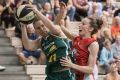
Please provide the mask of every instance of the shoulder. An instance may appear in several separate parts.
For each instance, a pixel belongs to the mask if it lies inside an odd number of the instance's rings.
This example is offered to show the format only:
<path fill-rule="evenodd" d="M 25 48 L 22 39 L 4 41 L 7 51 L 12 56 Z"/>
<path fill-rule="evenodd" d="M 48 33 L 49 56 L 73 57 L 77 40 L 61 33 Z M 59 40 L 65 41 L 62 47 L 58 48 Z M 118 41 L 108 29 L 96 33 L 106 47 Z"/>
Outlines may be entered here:
<path fill-rule="evenodd" d="M 97 41 L 92 42 L 89 46 L 92 47 L 99 47 L 99 45 Z"/>
<path fill-rule="evenodd" d="M 99 46 L 97 42 L 95 41 L 93 42 L 89 45 L 88 49 L 92 54 L 96 53 L 97 54 L 99 50 Z"/>
<path fill-rule="evenodd" d="M 97 41 L 92 42 L 89 46 L 88 49 L 92 50 L 96 50 L 96 52 L 99 48 L 99 45 Z"/>

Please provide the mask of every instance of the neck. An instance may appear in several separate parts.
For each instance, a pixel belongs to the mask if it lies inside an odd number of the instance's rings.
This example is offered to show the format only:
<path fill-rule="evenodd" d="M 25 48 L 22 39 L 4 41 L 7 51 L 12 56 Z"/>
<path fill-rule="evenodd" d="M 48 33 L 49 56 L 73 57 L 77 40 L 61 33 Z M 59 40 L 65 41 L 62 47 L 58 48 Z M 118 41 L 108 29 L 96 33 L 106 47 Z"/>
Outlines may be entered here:
<path fill-rule="evenodd" d="M 91 38 L 91 35 L 87 34 L 89 35 L 85 35 L 81 37 L 83 38 Z"/>

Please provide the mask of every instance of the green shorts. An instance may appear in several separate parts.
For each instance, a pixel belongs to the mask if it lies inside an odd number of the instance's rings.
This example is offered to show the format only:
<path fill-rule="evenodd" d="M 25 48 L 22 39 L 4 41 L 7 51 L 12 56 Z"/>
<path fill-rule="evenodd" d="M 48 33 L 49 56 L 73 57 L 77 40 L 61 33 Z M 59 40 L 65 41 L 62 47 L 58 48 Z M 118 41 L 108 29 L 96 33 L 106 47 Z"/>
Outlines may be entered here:
<path fill-rule="evenodd" d="M 72 74 L 70 70 L 65 70 L 67 71 L 56 72 L 50 73 L 52 74 L 47 74 L 47 76 L 45 80 L 75 80 L 73 73 Z"/>

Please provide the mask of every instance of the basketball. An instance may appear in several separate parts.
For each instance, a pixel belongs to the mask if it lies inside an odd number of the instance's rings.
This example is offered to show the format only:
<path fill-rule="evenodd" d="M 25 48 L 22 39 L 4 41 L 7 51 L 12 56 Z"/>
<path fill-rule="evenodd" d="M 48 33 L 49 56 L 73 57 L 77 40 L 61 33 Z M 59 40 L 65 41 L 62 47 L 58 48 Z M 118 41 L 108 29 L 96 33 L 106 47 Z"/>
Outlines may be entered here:
<path fill-rule="evenodd" d="M 16 11 L 16 17 L 18 21 L 25 24 L 29 24 L 33 22 L 35 18 L 35 13 L 31 10 L 33 9 L 31 9 L 25 5 L 22 5 L 19 7 L 18 8 Z"/>

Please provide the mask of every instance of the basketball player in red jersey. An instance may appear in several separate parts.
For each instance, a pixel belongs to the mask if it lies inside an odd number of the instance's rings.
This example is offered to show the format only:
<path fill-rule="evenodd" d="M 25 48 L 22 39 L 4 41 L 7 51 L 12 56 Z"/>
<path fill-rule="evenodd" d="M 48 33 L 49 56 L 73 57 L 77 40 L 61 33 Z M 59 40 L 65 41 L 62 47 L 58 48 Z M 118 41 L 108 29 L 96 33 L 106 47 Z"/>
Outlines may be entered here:
<path fill-rule="evenodd" d="M 75 63 L 72 63 L 70 59 L 71 58 L 65 58 L 61 59 L 61 65 L 64 66 L 74 69 L 76 73 L 76 80 L 96 80 L 97 78 L 97 72 L 98 72 L 96 64 L 97 55 L 99 50 L 99 46 L 97 42 L 94 38 L 91 37 L 92 35 L 97 33 L 98 29 L 100 29 L 100 20 L 95 20 L 91 18 L 87 18 L 89 17 L 85 18 L 81 21 L 81 23 L 79 27 L 79 35 L 75 35 L 71 34 L 71 32 L 65 28 L 65 27 L 61 25 L 61 28 L 64 33 L 65 33 L 68 38 L 72 40 L 73 46 L 72 44 L 72 49 L 74 53 L 75 59 Z M 63 5 L 64 6 L 60 8 L 63 9 L 60 11 L 63 11 L 58 14 L 60 15 L 64 15 L 65 10 L 65 6 Z M 59 17 L 60 16 L 56 17 L 60 20 L 61 16 Z"/>
<path fill-rule="evenodd" d="M 61 26 L 61 27 L 63 31 L 67 36 L 67 37 L 71 39 L 73 43 L 72 47 L 74 48 L 72 49 L 74 53 L 75 57 L 75 63 L 72 63 L 70 59 L 69 58 L 65 58 L 61 59 L 61 65 L 64 66 L 74 69 L 76 73 L 76 80 L 96 80 L 97 78 L 97 72 L 98 72 L 96 64 L 97 55 L 99 50 L 99 46 L 97 42 L 94 38 L 90 37 L 94 34 L 97 33 L 98 30 L 100 26 L 99 25 L 99 20 L 95 20 L 91 18 L 84 18 L 81 23 L 79 29 L 79 35 L 77 36 L 78 35 L 73 35 L 63 26 Z"/>

